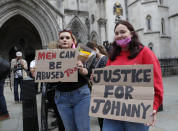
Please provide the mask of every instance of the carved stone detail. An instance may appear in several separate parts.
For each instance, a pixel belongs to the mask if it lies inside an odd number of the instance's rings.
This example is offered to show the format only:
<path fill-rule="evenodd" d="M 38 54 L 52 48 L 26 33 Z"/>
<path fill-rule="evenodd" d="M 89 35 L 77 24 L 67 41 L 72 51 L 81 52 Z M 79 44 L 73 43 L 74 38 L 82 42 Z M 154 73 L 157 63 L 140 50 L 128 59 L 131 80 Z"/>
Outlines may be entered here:
<path fill-rule="evenodd" d="M 89 35 L 88 30 L 86 25 L 82 23 L 82 21 L 78 18 L 80 17 L 75 16 L 70 22 L 67 27 L 68 29 L 72 29 L 72 31 L 76 38 L 79 44 L 80 43 L 84 43 L 85 44 L 89 39 Z"/>
<path fill-rule="evenodd" d="M 107 22 L 107 19 L 101 18 L 99 19 L 97 20 L 99 21 L 97 21 L 100 26 L 105 26 Z"/>

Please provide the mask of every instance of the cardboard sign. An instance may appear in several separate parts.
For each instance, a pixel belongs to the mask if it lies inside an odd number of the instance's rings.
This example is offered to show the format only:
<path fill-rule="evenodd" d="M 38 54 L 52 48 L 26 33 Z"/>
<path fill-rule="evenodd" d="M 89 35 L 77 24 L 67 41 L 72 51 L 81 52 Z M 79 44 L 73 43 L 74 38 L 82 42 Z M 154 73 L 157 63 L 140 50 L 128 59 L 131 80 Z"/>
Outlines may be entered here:
<path fill-rule="evenodd" d="M 141 86 L 153 86 L 153 66 L 151 65 L 123 65 L 119 66 L 110 66 L 103 68 L 94 69 L 93 72 L 94 76 L 93 81 L 94 84 L 103 85 L 124 85 Z"/>
<path fill-rule="evenodd" d="M 118 85 L 120 86 L 108 85 L 93 85 L 92 88 L 92 92 L 91 96 L 93 97 L 110 98 L 126 99 L 130 99 L 145 100 L 153 100 L 154 98 L 154 88 L 152 87 L 148 87 L 132 86 L 126 86 Z"/>
<path fill-rule="evenodd" d="M 58 81 L 65 82 L 77 82 L 78 80 L 78 76 L 77 61 L 78 53 L 77 49 L 51 49 L 49 50 L 37 50 L 35 60 L 36 58 L 36 65 L 37 69 L 35 71 L 35 82 L 60 82 Z"/>
<path fill-rule="evenodd" d="M 126 121 L 141 123 L 151 123 L 153 118 L 152 117 L 151 115 L 153 111 L 153 101 L 149 100 L 137 100 L 133 99 L 125 100 L 114 98 L 108 98 L 104 99 L 99 97 L 92 97 L 91 100 L 90 111 L 89 115 L 94 117 L 98 117 L 110 119 Z"/>
<path fill-rule="evenodd" d="M 90 113 L 89 111 L 90 116 L 118 120 L 134 122 L 141 123 L 151 123 L 153 119 L 151 115 L 153 110 L 154 91 L 153 84 L 153 66 L 151 65 L 129 65 L 125 66 L 110 66 L 108 67 L 95 69 L 93 72 L 95 75 L 95 79 L 93 83 L 91 99 L 90 108 Z"/>

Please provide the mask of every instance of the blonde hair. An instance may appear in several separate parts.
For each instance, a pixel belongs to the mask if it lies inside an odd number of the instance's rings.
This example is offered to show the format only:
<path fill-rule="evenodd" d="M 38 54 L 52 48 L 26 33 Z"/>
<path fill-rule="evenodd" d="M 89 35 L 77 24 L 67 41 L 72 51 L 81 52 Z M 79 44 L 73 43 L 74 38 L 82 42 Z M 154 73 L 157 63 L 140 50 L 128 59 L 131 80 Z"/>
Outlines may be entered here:
<path fill-rule="evenodd" d="M 54 41 L 52 41 L 48 43 L 48 49 L 57 49 L 58 47 L 58 42 Z"/>

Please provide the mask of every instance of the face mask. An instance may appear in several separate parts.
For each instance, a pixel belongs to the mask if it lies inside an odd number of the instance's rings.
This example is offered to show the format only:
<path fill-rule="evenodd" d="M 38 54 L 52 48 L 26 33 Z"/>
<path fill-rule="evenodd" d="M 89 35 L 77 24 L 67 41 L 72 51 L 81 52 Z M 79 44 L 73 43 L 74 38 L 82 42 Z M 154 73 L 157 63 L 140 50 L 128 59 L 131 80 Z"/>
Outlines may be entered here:
<path fill-rule="evenodd" d="M 131 40 L 130 36 L 129 38 L 128 36 L 127 38 L 119 40 L 116 40 L 116 44 L 122 48 L 127 47 L 129 43 Z"/>

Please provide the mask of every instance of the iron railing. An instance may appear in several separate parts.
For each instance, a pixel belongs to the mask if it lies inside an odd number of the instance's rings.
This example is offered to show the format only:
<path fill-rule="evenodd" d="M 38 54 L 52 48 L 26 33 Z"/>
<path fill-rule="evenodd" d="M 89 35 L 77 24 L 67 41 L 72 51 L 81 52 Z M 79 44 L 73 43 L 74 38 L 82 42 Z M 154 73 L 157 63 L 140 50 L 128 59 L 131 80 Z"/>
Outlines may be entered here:
<path fill-rule="evenodd" d="M 167 76 L 178 75 L 178 58 L 176 57 L 174 58 L 159 58 L 160 65 L 162 70 L 162 74 L 163 76 Z"/>

